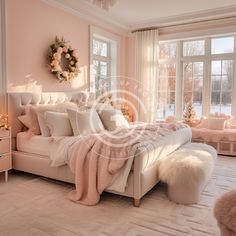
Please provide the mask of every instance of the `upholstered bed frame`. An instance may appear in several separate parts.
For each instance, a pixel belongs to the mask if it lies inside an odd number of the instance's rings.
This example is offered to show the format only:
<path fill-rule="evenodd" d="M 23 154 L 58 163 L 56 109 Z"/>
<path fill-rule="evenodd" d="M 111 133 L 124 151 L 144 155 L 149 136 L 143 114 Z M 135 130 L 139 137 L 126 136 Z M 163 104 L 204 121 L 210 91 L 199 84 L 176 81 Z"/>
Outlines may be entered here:
<path fill-rule="evenodd" d="M 29 104 L 52 104 L 76 100 L 78 93 L 65 93 L 60 92 L 56 93 L 42 93 L 38 94 L 32 93 L 8 93 L 8 104 L 9 122 L 12 131 L 13 155 L 13 169 L 30 173 L 70 183 L 74 183 L 74 177 L 68 166 L 56 167 L 50 167 L 50 160 L 42 156 L 23 152 L 16 150 L 16 137 L 17 133 L 22 131 L 23 126 L 17 117 L 24 113 L 24 107 Z M 134 205 L 139 206 L 141 197 L 155 186 L 159 182 L 158 171 L 158 167 L 156 162 L 152 162 L 156 155 L 154 146 L 148 148 L 148 152 L 142 148 L 138 149 L 133 165 L 132 171 L 129 174 L 127 186 L 124 192 L 112 192 L 117 194 L 130 197 L 134 199 Z"/>

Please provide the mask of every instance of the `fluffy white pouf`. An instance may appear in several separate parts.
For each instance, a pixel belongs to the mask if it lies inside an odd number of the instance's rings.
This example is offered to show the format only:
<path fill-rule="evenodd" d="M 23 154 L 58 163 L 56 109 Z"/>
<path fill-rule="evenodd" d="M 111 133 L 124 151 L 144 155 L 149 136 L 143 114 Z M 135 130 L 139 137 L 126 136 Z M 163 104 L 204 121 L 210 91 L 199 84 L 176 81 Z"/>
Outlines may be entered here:
<path fill-rule="evenodd" d="M 159 176 L 162 181 L 168 184 L 168 195 L 169 199 L 178 203 L 186 204 L 190 204 L 197 203 L 201 192 L 210 178 L 214 168 L 215 161 L 217 157 L 216 150 L 210 146 L 205 144 L 195 143 L 189 143 L 184 145 L 174 152 L 168 156 L 160 160 L 159 169 Z"/>

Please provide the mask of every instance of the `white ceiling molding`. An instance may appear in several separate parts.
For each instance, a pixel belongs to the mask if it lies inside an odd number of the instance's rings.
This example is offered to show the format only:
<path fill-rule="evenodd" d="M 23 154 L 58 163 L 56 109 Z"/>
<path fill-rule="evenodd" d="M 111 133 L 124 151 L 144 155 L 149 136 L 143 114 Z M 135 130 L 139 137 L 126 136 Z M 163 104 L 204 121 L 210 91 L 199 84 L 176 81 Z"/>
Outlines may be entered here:
<path fill-rule="evenodd" d="M 152 27 L 160 27 L 176 25 L 184 23 L 192 23 L 194 22 L 207 20 L 216 19 L 227 17 L 236 16 L 236 5 L 232 5 L 232 6 L 222 8 L 218 8 L 214 9 L 201 11 L 192 13 L 184 14 L 168 17 L 163 17 L 155 20 L 151 20 L 144 22 L 139 22 L 131 26 L 131 31 L 143 28 Z"/>
<path fill-rule="evenodd" d="M 236 16 L 236 5 L 230 5 L 226 7 L 223 7 L 206 10 L 197 11 L 189 13 L 182 14 L 165 17 L 161 17 L 151 20 L 143 20 L 139 22 L 137 21 L 133 23 L 126 23 L 120 18 L 113 16 L 112 11 L 105 11 L 94 5 L 91 0 L 41 0 L 44 2 L 78 16 L 87 20 L 93 24 L 107 29 L 118 33 L 125 34 L 132 31 L 139 29 L 153 27 L 160 27 L 173 25 L 177 25 L 183 23 L 189 23 L 206 20 L 212 19 L 216 19 L 233 16 Z M 122 11 L 121 14 L 122 17 Z"/>
<path fill-rule="evenodd" d="M 81 0 L 77 0 L 77 4 L 78 3 L 80 8 L 74 8 L 67 4 L 66 1 L 52 0 L 40 0 L 50 5 L 58 8 L 72 14 L 80 17 L 88 21 L 92 24 L 96 25 L 121 34 L 126 34 L 130 31 L 129 27 L 125 26 L 125 25 L 118 22 L 110 17 L 107 17 L 104 11 L 105 10 L 99 9 L 95 6 L 91 6 L 88 2 Z"/>

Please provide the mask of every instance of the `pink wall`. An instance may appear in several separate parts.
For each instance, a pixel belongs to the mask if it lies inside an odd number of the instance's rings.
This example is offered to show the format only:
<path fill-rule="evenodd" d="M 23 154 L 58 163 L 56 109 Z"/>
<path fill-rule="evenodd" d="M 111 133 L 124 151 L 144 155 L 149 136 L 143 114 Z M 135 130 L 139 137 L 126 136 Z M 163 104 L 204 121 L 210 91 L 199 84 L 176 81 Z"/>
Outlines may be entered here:
<path fill-rule="evenodd" d="M 8 91 L 67 91 L 81 89 L 86 89 L 88 85 L 87 75 L 89 66 L 89 22 L 86 21 L 76 16 L 51 6 L 39 0 L 6 0 L 7 14 L 7 65 Z M 78 50 L 80 62 L 81 72 L 78 78 L 69 83 L 59 83 L 53 75 L 49 71 L 46 65 L 46 56 L 48 51 L 49 45 L 53 42 L 56 35 L 60 37 L 62 36 L 69 41 L 71 46 Z M 124 45 L 127 41 L 122 37 L 121 54 L 121 74 L 125 74 L 125 54 Z"/>

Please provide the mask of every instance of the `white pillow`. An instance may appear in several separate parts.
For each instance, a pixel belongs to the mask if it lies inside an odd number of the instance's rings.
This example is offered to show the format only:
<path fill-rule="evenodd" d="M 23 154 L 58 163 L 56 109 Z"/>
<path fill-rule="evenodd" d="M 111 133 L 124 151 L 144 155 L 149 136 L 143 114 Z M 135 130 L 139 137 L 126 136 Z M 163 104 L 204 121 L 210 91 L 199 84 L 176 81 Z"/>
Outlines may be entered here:
<path fill-rule="evenodd" d="M 217 112 L 213 113 L 215 114 L 210 114 L 210 117 L 214 118 L 218 118 L 225 119 L 226 123 L 225 121 L 225 128 L 231 128 L 231 126 L 230 122 L 234 117 L 231 115 L 227 115 L 223 113 Z"/>
<path fill-rule="evenodd" d="M 104 110 L 100 111 L 99 115 L 105 128 L 106 129 L 110 131 L 111 131 L 122 128 L 128 128 L 130 127 L 128 122 L 125 118 L 122 112 L 119 110 L 111 109 L 113 110 Z"/>
<path fill-rule="evenodd" d="M 101 131 L 104 130 L 104 127 L 95 109 L 92 109 L 84 111 L 77 111 L 69 109 L 67 111 L 68 113 L 70 122 L 73 130 L 74 136 L 80 135 L 84 135 L 92 133 L 96 133 Z"/>
<path fill-rule="evenodd" d="M 51 135 L 50 130 L 46 123 L 45 114 L 43 113 L 37 113 L 37 116 L 40 129 L 41 133 L 42 136 L 45 137 L 50 137 Z"/>
<path fill-rule="evenodd" d="M 225 128 L 225 124 L 226 120 L 223 118 L 210 118 L 212 117 L 208 118 L 208 127 L 209 129 L 218 130 L 223 130 Z"/>
<path fill-rule="evenodd" d="M 50 132 L 52 136 L 72 136 L 73 134 L 72 128 L 67 113 L 63 113 L 47 111 L 45 113 L 45 117 L 46 123 L 49 128 Z"/>

